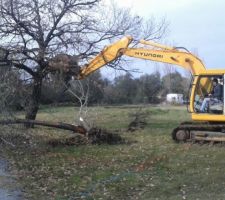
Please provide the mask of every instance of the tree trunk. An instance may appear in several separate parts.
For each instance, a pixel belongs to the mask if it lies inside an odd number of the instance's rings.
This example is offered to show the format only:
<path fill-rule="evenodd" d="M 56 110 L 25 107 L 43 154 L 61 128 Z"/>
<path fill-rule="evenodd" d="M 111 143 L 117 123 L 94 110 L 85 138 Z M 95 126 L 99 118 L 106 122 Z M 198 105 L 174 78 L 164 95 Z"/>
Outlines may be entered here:
<path fill-rule="evenodd" d="M 12 119 L 14 120 L 0 120 L 0 125 L 18 124 L 30 125 L 29 128 L 32 125 L 36 125 L 49 127 L 56 128 L 60 129 L 74 131 L 72 132 L 78 133 L 83 135 L 87 135 L 87 130 L 82 126 L 65 123 L 59 122 L 51 122 L 36 120 L 17 119 Z"/>
<path fill-rule="evenodd" d="M 35 120 L 36 118 L 37 113 L 39 108 L 40 99 L 41 95 L 42 82 L 42 78 L 39 76 L 35 76 L 34 79 L 32 91 L 30 98 L 28 99 L 28 103 L 25 109 L 26 111 L 25 119 L 30 120 Z M 29 127 L 34 126 L 28 124 L 27 126 Z"/>

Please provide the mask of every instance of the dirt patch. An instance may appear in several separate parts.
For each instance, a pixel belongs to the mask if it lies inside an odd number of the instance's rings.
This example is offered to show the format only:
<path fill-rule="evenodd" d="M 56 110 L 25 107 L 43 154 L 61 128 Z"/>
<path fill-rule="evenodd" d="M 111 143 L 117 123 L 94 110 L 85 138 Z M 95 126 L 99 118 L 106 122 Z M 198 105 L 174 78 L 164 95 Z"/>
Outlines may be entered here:
<path fill-rule="evenodd" d="M 110 132 L 106 130 L 98 128 L 92 128 L 88 133 L 88 137 L 89 141 L 93 144 L 100 144 L 104 143 L 111 144 L 116 144 L 123 143 L 124 141 L 124 140 L 119 134 Z"/>
<path fill-rule="evenodd" d="M 77 146 L 81 145 L 94 144 L 119 144 L 124 143 L 124 140 L 119 134 L 110 132 L 106 130 L 98 128 L 93 128 L 89 130 L 87 136 L 79 135 L 77 135 L 66 138 L 60 139 L 62 138 L 57 139 L 53 139 L 48 141 L 48 144 L 54 147 L 57 146 L 62 145 L 73 146 L 71 145 Z"/>
<path fill-rule="evenodd" d="M 144 129 L 146 127 L 147 123 L 147 118 L 150 114 L 151 113 L 142 110 L 142 108 L 140 108 L 140 109 L 133 113 L 131 113 L 130 112 L 129 117 L 132 119 L 128 126 L 128 131 L 132 132 L 137 130 Z"/>
<path fill-rule="evenodd" d="M 147 124 L 147 122 L 138 120 L 135 120 L 131 122 L 128 126 L 128 131 L 132 132 L 140 129 L 144 129 Z"/>
<path fill-rule="evenodd" d="M 89 144 L 88 138 L 85 137 L 80 135 L 75 135 L 77 136 L 72 136 L 67 138 L 63 138 L 51 139 L 48 141 L 48 145 L 51 145 L 52 147 L 61 146 L 76 146 Z"/>

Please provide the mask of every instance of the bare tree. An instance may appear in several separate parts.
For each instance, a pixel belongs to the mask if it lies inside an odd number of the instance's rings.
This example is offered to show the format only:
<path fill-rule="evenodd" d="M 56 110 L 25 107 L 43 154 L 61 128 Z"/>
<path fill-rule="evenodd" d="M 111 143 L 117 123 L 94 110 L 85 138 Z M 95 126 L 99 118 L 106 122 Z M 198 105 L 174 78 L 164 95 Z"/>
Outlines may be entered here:
<path fill-rule="evenodd" d="M 78 117 L 75 117 L 75 121 L 77 121 L 85 119 L 88 111 L 88 106 L 89 90 L 89 83 L 87 80 L 86 82 L 78 80 L 79 81 L 73 81 L 70 83 L 70 87 L 68 88 L 70 93 L 78 100 L 80 106 L 79 107 Z"/>
<path fill-rule="evenodd" d="M 35 119 L 39 108 L 42 84 L 43 79 L 51 72 L 59 69 L 53 69 L 49 67 L 52 58 L 59 54 L 63 55 L 67 59 L 65 54 L 77 55 L 82 63 L 91 56 L 96 54 L 105 42 L 116 38 L 126 34 L 137 36 L 145 35 L 144 39 L 158 39 L 164 34 L 166 25 L 164 21 L 157 25 L 152 19 L 145 25 L 142 18 L 132 15 L 129 10 L 119 9 L 114 5 L 110 8 L 105 9 L 104 5 L 100 4 L 100 0 L 25 0 L 0 0 L 0 46 L 9 50 L 10 54 L 9 57 L 13 67 L 25 71 L 24 79 L 27 79 L 32 88 L 26 106 L 26 119 Z M 71 71 L 67 65 L 63 72 Z M 73 67 L 77 68 L 76 63 Z"/>

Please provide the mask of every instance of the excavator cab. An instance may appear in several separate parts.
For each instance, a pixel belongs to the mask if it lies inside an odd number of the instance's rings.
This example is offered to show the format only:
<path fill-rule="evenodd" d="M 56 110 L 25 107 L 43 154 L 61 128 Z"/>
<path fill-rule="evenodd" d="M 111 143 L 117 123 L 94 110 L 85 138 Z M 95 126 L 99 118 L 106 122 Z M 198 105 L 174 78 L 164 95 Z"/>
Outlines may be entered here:
<path fill-rule="evenodd" d="M 199 113 L 219 114 L 223 114 L 224 108 L 224 97 L 223 99 L 224 91 L 224 79 L 223 75 L 203 75 L 198 77 L 198 79 L 195 90 L 194 101 L 194 112 Z"/>
<path fill-rule="evenodd" d="M 190 108 L 192 121 L 187 122 L 183 122 L 176 128 L 172 132 L 172 138 L 176 141 L 180 142 L 191 141 L 200 141 L 221 142 L 225 142 L 225 132 L 224 134 L 225 126 L 225 104 L 224 100 L 225 78 L 225 70 L 205 70 L 205 72 L 200 73 L 194 76 L 193 84 L 192 84 L 190 96 Z M 215 87 L 217 87 L 217 91 L 215 91 Z"/>

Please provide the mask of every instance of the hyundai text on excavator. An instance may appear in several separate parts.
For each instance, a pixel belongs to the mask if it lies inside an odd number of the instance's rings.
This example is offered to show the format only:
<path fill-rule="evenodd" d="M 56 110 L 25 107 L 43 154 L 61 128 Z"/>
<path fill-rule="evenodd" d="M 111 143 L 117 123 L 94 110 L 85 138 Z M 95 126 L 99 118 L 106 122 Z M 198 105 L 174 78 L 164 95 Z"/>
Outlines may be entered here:
<path fill-rule="evenodd" d="M 193 78 L 190 88 L 188 110 L 191 114 L 192 121 L 182 123 L 172 131 L 172 138 L 176 141 L 199 141 L 197 140 L 206 141 L 225 141 L 225 111 L 224 92 L 221 93 L 221 97 L 212 103 L 208 103 L 207 107 L 203 113 L 200 109 L 202 103 L 204 99 L 212 90 L 213 85 L 212 82 L 216 79 L 223 92 L 224 90 L 225 70 L 211 69 L 210 70 L 206 69 L 202 61 L 184 48 L 171 47 L 155 43 L 150 41 L 140 40 L 139 43 L 140 47 L 136 48 L 130 47 L 132 43 L 133 39 L 131 36 L 126 36 L 120 40 L 106 47 L 95 57 L 87 64 L 85 66 L 81 67 L 79 73 L 75 75 L 77 79 L 83 79 L 95 71 L 122 56 L 126 56 L 149 60 L 177 65 L 191 72 Z"/>

